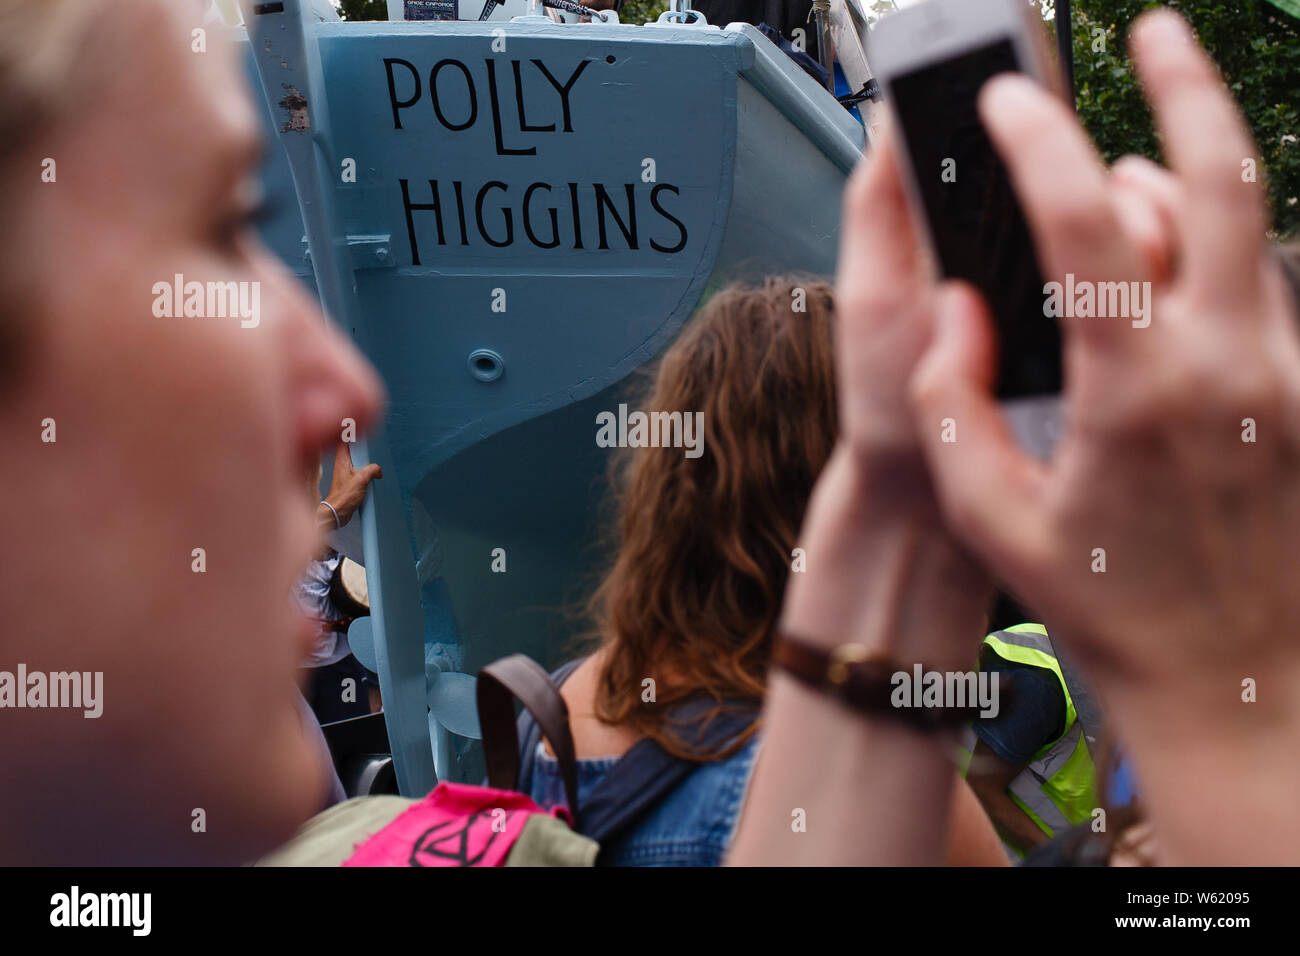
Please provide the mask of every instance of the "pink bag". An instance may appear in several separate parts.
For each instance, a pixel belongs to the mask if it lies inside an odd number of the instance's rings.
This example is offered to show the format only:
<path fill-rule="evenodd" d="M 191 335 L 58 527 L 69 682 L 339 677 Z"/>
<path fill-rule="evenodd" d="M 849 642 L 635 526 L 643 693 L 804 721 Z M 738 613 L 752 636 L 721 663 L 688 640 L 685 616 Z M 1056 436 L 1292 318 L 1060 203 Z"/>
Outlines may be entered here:
<path fill-rule="evenodd" d="M 409 808 L 357 849 L 343 866 L 416 867 L 451 866 L 501 866 L 531 814 L 547 813 L 527 796 L 517 792 L 455 783 L 442 782 L 426 797 Z M 567 810 L 558 806 L 553 814 L 570 823 Z"/>
<path fill-rule="evenodd" d="M 532 815 L 551 814 L 573 828 L 577 804 L 576 762 L 565 703 L 546 671 L 525 655 L 515 654 L 492 663 L 479 673 L 476 693 L 489 787 L 443 782 L 359 846 L 343 866 L 502 866 Z M 519 761 L 517 728 L 513 702 L 516 698 L 526 707 L 552 743 L 561 765 L 568 806 L 546 812 L 525 794 L 516 791 Z M 591 842 L 574 834 L 573 840 Z"/>

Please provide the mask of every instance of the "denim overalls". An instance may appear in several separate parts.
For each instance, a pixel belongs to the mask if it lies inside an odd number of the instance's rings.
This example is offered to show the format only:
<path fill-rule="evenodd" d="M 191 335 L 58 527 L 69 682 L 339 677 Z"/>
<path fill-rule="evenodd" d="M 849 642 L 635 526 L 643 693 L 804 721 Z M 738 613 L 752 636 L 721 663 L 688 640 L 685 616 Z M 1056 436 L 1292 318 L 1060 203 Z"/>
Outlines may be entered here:
<path fill-rule="evenodd" d="M 760 744 L 759 735 L 754 734 L 736 753 L 724 760 L 700 764 L 630 830 L 615 837 L 614 842 L 602 844 L 600 865 L 627 866 L 720 866 L 733 836 Z M 527 791 L 534 801 L 546 808 L 566 803 L 558 761 L 547 754 L 541 740 L 537 742 Z M 606 773 L 618 763 L 621 757 L 577 759 L 579 807 L 583 806 Z M 562 682 L 581 661 L 570 662 L 552 674 L 557 685 Z"/>

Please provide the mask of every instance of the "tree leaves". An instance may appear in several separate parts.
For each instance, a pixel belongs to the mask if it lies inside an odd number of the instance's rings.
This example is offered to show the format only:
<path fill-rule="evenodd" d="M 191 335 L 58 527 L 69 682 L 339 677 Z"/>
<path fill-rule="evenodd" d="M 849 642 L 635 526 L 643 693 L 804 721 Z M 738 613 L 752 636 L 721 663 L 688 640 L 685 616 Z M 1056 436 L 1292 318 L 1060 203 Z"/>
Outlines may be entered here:
<path fill-rule="evenodd" d="M 1296 141 L 1285 138 L 1300 133 L 1300 117 L 1292 106 L 1300 68 L 1300 22 L 1276 15 L 1266 0 L 1237 0 L 1227 3 L 1168 2 L 1163 5 L 1146 0 L 1074 0 L 1072 30 L 1076 67 L 1076 101 L 1080 118 L 1110 162 L 1127 153 L 1138 153 L 1159 160 L 1158 140 L 1127 55 L 1125 40 L 1131 22 L 1146 9 L 1161 5 L 1172 7 L 1190 19 L 1201 41 L 1215 59 L 1251 125 L 1260 149 L 1260 165 L 1268 174 L 1276 234 L 1283 239 L 1300 230 L 1300 154 Z M 1105 53 L 1095 52 L 1096 26 L 1105 29 Z"/>

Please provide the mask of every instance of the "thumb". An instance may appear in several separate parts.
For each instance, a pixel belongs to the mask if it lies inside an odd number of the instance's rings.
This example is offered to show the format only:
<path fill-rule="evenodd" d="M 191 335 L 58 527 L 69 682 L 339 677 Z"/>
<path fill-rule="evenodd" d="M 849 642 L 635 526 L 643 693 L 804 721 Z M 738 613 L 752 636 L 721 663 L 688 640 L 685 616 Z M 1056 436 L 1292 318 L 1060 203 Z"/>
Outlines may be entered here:
<path fill-rule="evenodd" d="M 988 309 L 981 295 L 969 284 L 945 283 L 937 297 L 934 336 L 912 375 L 910 392 L 917 429 L 947 523 L 972 551 L 984 555 L 997 571 L 1033 545 L 1035 528 L 1042 526 L 1038 505 L 1045 476 L 1044 466 L 1018 446 L 992 392 L 997 372 L 996 342 Z"/>
<path fill-rule="evenodd" d="M 358 473 L 360 478 L 367 484 L 372 480 L 383 477 L 381 467 L 377 464 L 372 463 L 367 465 Z"/>

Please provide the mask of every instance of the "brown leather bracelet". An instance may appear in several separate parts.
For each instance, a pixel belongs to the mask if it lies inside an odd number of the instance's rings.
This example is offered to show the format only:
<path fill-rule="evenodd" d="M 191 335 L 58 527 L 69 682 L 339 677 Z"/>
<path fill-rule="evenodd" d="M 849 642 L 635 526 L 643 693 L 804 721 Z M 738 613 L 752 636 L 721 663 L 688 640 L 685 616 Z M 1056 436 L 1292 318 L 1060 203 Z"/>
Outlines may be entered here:
<path fill-rule="evenodd" d="M 786 635 L 779 635 L 774 652 L 773 663 L 809 687 L 827 694 L 859 713 L 898 720 L 917 730 L 932 732 L 961 725 L 978 717 L 980 707 L 896 706 L 893 700 L 896 688 L 894 676 L 900 672 L 912 675 L 913 669 L 859 644 L 846 644 L 829 650 Z"/>

